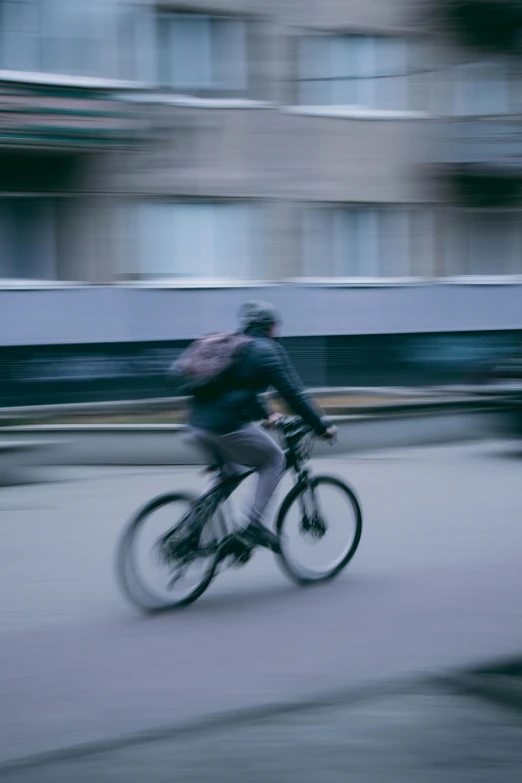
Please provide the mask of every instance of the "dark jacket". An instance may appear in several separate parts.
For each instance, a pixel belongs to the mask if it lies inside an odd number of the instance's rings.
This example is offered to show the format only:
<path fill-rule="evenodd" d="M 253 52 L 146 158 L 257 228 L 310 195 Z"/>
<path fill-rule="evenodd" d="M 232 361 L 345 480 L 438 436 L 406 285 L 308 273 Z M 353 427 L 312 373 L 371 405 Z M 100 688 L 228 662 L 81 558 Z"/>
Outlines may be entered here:
<path fill-rule="evenodd" d="M 252 331 L 248 333 L 254 338 L 223 387 L 209 400 L 203 400 L 193 396 L 191 400 L 189 421 L 192 426 L 199 429 L 208 430 L 217 434 L 226 434 L 234 431 L 251 422 L 267 418 L 268 414 L 258 396 L 270 387 L 274 388 L 295 414 L 301 417 L 320 436 L 325 434 L 327 428 L 308 400 L 299 377 L 292 366 L 286 352 L 275 340 L 260 336 Z"/>

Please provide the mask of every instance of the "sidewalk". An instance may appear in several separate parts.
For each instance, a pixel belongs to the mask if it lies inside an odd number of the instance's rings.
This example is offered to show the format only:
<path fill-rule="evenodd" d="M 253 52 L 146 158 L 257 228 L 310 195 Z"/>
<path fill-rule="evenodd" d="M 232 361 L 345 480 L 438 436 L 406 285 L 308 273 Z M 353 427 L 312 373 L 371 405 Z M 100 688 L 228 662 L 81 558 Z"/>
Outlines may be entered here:
<path fill-rule="evenodd" d="M 121 783 L 163 782 L 204 783 L 227 783 L 234 781 L 245 783 L 344 783 L 348 780 L 358 783 L 406 783 L 516 783 L 522 778 L 522 720 L 520 716 L 493 703 L 462 695 L 448 685 L 428 681 L 378 695 L 350 699 L 344 703 L 275 712 L 258 718 L 241 719 L 155 739 L 146 736 L 111 748 L 81 749 L 29 765 L 0 769 L 2 783 Z"/>

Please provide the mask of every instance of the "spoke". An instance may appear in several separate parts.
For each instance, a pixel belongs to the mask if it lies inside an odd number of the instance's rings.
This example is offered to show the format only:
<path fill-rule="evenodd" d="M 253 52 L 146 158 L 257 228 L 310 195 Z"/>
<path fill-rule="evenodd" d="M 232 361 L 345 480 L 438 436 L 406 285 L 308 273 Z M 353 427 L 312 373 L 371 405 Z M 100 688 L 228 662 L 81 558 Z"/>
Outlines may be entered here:
<path fill-rule="evenodd" d="M 349 491 L 334 479 L 325 478 L 304 487 L 287 509 L 283 529 L 283 558 L 291 574 L 299 580 L 311 581 L 324 579 L 335 573 L 347 563 L 357 548 L 360 532 L 360 518 L 358 508 Z"/>
<path fill-rule="evenodd" d="M 130 542 L 122 551 L 126 554 L 120 571 L 123 586 L 131 599 L 144 608 L 166 608 L 190 601 L 192 596 L 198 596 L 201 586 L 205 587 L 212 574 L 212 564 L 217 546 L 200 548 L 201 531 L 193 523 L 194 504 L 189 496 L 175 495 L 157 503 L 151 502 L 151 507 L 138 521 L 132 532 Z M 173 526 L 172 521 L 177 518 L 179 522 Z"/>

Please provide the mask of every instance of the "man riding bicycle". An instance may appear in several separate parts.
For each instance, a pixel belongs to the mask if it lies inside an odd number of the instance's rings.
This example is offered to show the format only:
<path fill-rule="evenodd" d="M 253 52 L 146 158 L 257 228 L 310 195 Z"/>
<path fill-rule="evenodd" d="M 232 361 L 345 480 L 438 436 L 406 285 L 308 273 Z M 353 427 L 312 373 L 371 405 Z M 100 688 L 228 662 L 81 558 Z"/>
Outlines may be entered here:
<path fill-rule="evenodd" d="M 326 424 L 307 398 L 301 381 L 282 346 L 275 339 L 281 320 L 276 310 L 271 304 L 257 301 L 244 304 L 239 311 L 239 333 L 246 338 L 238 359 L 231 370 L 224 374 L 211 393 L 199 394 L 196 389 L 191 396 L 189 421 L 199 441 L 233 471 L 238 472 L 240 465 L 254 468 L 258 475 L 254 499 L 246 514 L 246 526 L 239 536 L 249 547 L 259 545 L 277 552 L 279 547 L 278 537 L 262 524 L 263 515 L 285 469 L 285 457 L 283 451 L 261 427 L 253 422 L 264 420 L 273 427 L 280 415 L 267 411 L 258 397 L 271 386 L 277 391 L 286 404 L 314 430 L 319 437 L 332 440 L 336 435 L 336 428 Z"/>

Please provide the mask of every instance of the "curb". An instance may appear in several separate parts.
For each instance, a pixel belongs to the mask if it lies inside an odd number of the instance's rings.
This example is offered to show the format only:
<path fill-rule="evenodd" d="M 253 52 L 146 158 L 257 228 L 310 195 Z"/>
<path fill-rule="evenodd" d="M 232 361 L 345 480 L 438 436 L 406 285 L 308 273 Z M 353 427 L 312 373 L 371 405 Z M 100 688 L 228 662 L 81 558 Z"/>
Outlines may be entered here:
<path fill-rule="evenodd" d="M 49 417 L 113 414 L 179 410 L 184 408 L 190 398 L 186 396 L 173 396 L 127 400 L 113 400 L 94 402 L 12 406 L 0 407 L 0 420 L 12 418 L 27 418 Z M 313 387 L 307 390 L 311 397 L 321 401 L 326 401 L 333 396 L 357 397 L 368 396 L 378 400 L 384 398 L 399 398 L 399 404 L 418 401 L 425 402 L 428 397 L 434 403 L 443 400 L 460 400 L 465 399 L 476 400 L 484 396 L 492 401 L 498 400 L 498 393 L 493 393 L 481 386 L 473 387 L 451 387 Z M 264 396 L 268 399 L 273 399 L 276 395 L 272 392 L 267 392 Z"/>
<path fill-rule="evenodd" d="M 32 425 L 0 428 L 0 440 L 34 441 L 61 440 L 64 445 L 64 449 L 52 450 L 42 464 L 58 465 L 196 465 L 205 463 L 204 457 L 186 437 L 188 431 L 183 425 L 169 424 L 157 424 L 63 425 Z M 330 420 L 339 426 L 339 438 L 335 451 L 338 456 L 368 451 L 485 440 L 495 437 L 502 431 L 502 415 L 487 405 L 472 408 L 445 406 L 395 411 L 392 415 L 377 411 L 370 415 L 331 416 Z M 316 458 L 332 454 L 328 444 L 318 441 L 313 452 Z"/>

